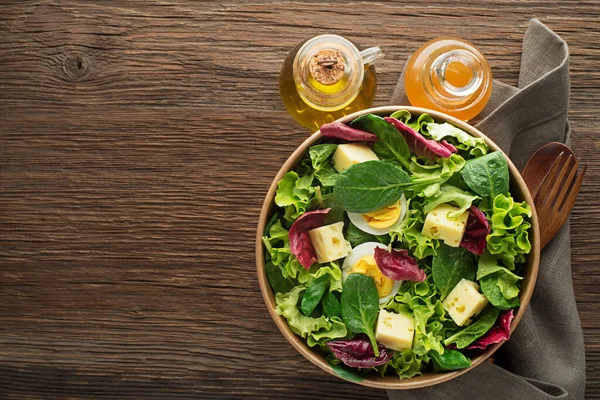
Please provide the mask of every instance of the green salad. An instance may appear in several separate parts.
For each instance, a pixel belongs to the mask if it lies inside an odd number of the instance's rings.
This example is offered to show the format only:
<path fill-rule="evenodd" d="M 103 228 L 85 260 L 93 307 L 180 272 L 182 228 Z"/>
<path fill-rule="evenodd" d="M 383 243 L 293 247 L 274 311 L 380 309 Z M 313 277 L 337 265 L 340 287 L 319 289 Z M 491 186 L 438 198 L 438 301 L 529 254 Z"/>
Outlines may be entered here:
<path fill-rule="evenodd" d="M 387 117 L 366 114 L 347 124 L 335 122 L 321 126 L 323 140 L 310 148 L 295 170 L 287 172 L 278 183 L 275 199 L 276 210 L 269 220 L 263 236 L 266 274 L 276 297 L 276 312 L 285 318 L 292 331 L 306 340 L 308 346 L 321 348 L 334 372 L 346 379 L 360 380 L 370 373 L 408 378 L 424 373 L 464 369 L 471 365 L 470 359 L 488 346 L 508 339 L 515 308 L 520 307 L 519 296 L 525 259 L 531 248 L 528 234 L 532 209 L 527 203 L 514 201 L 509 191 L 509 172 L 506 159 L 501 152 L 490 152 L 483 139 L 474 137 L 448 123 L 438 123 L 428 115 L 412 116 L 408 111 L 400 110 Z"/>

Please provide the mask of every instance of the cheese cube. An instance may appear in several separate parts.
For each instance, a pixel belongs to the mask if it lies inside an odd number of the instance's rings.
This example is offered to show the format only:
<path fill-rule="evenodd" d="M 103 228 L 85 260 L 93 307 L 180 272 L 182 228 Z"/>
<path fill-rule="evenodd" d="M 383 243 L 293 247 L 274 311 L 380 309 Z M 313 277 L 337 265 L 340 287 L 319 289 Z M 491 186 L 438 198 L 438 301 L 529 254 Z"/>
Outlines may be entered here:
<path fill-rule="evenodd" d="M 336 260 L 347 256 L 351 248 L 350 244 L 345 239 L 343 235 L 343 222 L 338 222 L 338 223 L 327 225 L 308 231 L 311 241 L 317 255 L 318 261 L 320 263 L 324 263 Z"/>
<path fill-rule="evenodd" d="M 404 314 L 400 314 L 389 312 L 385 309 L 381 309 L 377 321 L 375 334 L 377 341 L 383 344 L 388 348 L 393 350 L 402 351 L 411 348 L 413 340 L 415 327 L 415 319 Z"/>
<path fill-rule="evenodd" d="M 422 231 L 422 235 L 433 238 L 443 240 L 445 244 L 451 247 L 459 247 L 466 228 L 469 212 L 467 211 L 460 215 L 458 219 L 454 220 L 450 220 L 448 217 L 448 213 L 458 211 L 460 208 L 447 204 L 441 204 L 429 212 L 426 217 Z"/>
<path fill-rule="evenodd" d="M 458 326 L 462 326 L 472 317 L 482 311 L 488 302 L 486 297 L 478 291 L 479 287 L 475 282 L 464 279 L 462 279 L 448 295 L 442 303 L 444 308 Z"/>
<path fill-rule="evenodd" d="M 340 173 L 351 166 L 363 162 L 373 160 L 380 160 L 367 144 L 360 143 L 351 143 L 347 144 L 339 144 L 333 156 L 333 164 L 335 169 Z"/>

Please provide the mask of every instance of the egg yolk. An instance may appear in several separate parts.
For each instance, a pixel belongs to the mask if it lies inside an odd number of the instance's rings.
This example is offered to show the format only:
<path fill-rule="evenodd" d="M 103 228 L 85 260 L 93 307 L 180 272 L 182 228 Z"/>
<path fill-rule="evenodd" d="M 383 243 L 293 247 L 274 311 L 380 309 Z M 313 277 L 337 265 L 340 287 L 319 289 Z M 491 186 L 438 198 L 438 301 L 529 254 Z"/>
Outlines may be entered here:
<path fill-rule="evenodd" d="M 378 229 L 385 229 L 390 227 L 397 222 L 401 214 L 400 201 L 398 201 L 391 205 L 375 211 L 361 215 L 370 227 Z"/>
<path fill-rule="evenodd" d="M 379 298 L 382 298 L 390 294 L 393 288 L 394 282 L 393 280 L 383 275 L 379 269 L 373 256 L 368 256 L 360 259 L 353 267 L 351 272 L 356 273 L 360 273 L 369 276 L 373 278 L 379 294 Z"/>

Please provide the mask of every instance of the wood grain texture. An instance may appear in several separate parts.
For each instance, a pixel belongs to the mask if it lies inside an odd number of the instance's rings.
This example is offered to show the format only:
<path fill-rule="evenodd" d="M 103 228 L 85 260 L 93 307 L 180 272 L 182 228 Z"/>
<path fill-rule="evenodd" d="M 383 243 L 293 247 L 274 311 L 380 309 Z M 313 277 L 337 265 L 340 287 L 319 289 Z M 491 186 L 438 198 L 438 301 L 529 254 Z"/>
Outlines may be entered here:
<path fill-rule="evenodd" d="M 470 39 L 487 55 L 496 78 L 513 85 L 517 82 L 522 36 L 530 18 L 538 17 L 570 44 L 572 91 L 570 115 L 573 151 L 589 165 L 580 199 L 572 215 L 573 278 L 586 341 L 588 365 L 587 398 L 600 398 L 600 266 L 600 212 L 596 198 L 600 190 L 600 124 L 597 114 L 600 97 L 600 4 L 596 1 L 473 2 L 355 2 L 350 9 L 345 2 L 283 1 L 202 2 L 177 0 L 121 2 L 53 1 L 0 1 L 0 338 L 0 398 L 152 398 L 311 399 L 315 398 L 384 399 L 386 393 L 352 385 L 328 376 L 297 354 L 273 325 L 260 296 L 254 270 L 254 234 L 262 200 L 277 169 L 307 134 L 286 115 L 278 96 L 277 77 L 281 61 L 294 44 L 317 33 L 336 32 L 365 45 L 382 45 L 388 53 L 378 66 L 379 88 L 375 105 L 386 105 L 405 60 L 420 44 L 443 33 Z"/>

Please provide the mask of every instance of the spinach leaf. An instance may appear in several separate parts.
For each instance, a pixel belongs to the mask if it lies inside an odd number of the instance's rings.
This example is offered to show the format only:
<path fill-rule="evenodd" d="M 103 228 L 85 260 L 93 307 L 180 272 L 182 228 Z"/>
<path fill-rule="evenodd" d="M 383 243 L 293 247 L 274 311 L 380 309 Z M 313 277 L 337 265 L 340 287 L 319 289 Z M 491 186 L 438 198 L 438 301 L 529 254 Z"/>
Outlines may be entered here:
<path fill-rule="evenodd" d="M 500 314 L 500 310 L 492 305 L 488 305 L 481 313 L 479 318 L 472 324 L 464 329 L 459 331 L 445 340 L 443 345 L 447 345 L 454 343 L 458 349 L 462 349 L 466 347 L 482 336 L 492 328 Z"/>
<path fill-rule="evenodd" d="M 433 362 L 433 372 L 450 371 L 463 369 L 467 368 L 471 366 L 471 360 L 464 355 L 460 352 L 456 350 L 449 349 L 445 349 L 443 355 L 434 350 L 430 350 L 429 354 Z"/>
<path fill-rule="evenodd" d="M 329 159 L 333 154 L 337 148 L 337 144 L 326 144 L 328 143 L 311 146 L 309 149 L 309 155 L 313 169 L 317 170 L 327 163 Z"/>
<path fill-rule="evenodd" d="M 309 156 L 311 160 L 311 164 L 314 171 L 315 176 L 323 186 L 334 186 L 338 175 L 330 161 L 330 159 L 337 148 L 337 144 L 318 144 L 320 145 L 311 146 L 309 150 Z"/>
<path fill-rule="evenodd" d="M 270 261 L 265 264 L 265 271 L 267 275 L 269 282 L 275 293 L 286 293 L 290 291 L 294 286 L 296 286 L 292 280 L 284 277 L 281 268 Z"/>
<path fill-rule="evenodd" d="M 379 351 L 373 328 L 378 314 L 379 298 L 376 286 L 372 277 L 358 273 L 354 273 L 349 275 L 344 283 L 341 298 L 341 306 L 343 321 L 348 329 L 355 333 L 364 333 L 369 337 L 375 356 L 379 357 Z"/>
<path fill-rule="evenodd" d="M 486 250 L 481 256 L 478 263 L 477 278 L 480 283 L 482 291 L 491 304 L 502 310 L 514 308 L 521 304 L 518 297 L 519 289 L 516 283 L 523 278 L 515 274 L 506 268 L 499 265 L 499 257 L 491 254 Z"/>
<path fill-rule="evenodd" d="M 464 248 L 460 247 L 456 248 L 445 245 L 441 245 L 436 256 L 433 257 L 432 266 L 432 273 L 434 282 L 441 292 L 441 298 L 444 299 L 450 292 L 463 278 L 474 282 L 477 270 L 477 266 L 474 255 Z"/>
<path fill-rule="evenodd" d="M 347 369 L 340 364 L 337 364 L 328 359 L 328 364 L 332 369 L 334 373 L 343 379 L 354 382 L 360 382 L 365 379 L 365 377 L 354 371 Z"/>
<path fill-rule="evenodd" d="M 379 158 L 404 167 L 408 169 L 410 162 L 411 154 L 408 146 L 404 138 L 395 127 L 387 122 L 381 117 L 372 114 L 368 114 L 357 118 L 350 123 L 350 126 L 375 134 L 378 138 L 377 142 L 372 145 L 372 150 Z"/>
<path fill-rule="evenodd" d="M 468 160 L 460 172 L 465 182 L 473 191 L 481 196 L 493 199 L 499 194 L 507 194 L 509 189 L 509 178 L 508 165 L 504 155 L 498 151 L 483 156 Z"/>
<path fill-rule="evenodd" d="M 502 282 L 505 282 L 500 274 L 493 274 L 482 278 L 479 282 L 483 293 L 490 303 L 501 310 L 506 310 L 518 307 L 520 304 L 519 296 L 508 299 L 503 295 L 501 288 Z M 517 292 L 518 294 L 518 287 Z"/>
<path fill-rule="evenodd" d="M 379 242 L 385 244 L 389 244 L 391 239 L 389 235 L 383 235 L 377 236 L 364 232 L 356 227 L 352 222 L 349 222 L 348 227 L 346 231 L 345 237 L 350 243 L 353 248 L 363 243 L 368 242 Z"/>
<path fill-rule="evenodd" d="M 334 195 L 338 201 L 347 212 L 364 213 L 375 211 L 387 206 L 399 200 L 405 189 L 411 186 L 412 182 L 408 174 L 398 167 L 383 161 L 367 161 L 349 167 L 340 174 L 334 187 Z"/>
<path fill-rule="evenodd" d="M 341 306 L 339 301 L 334 292 L 329 291 L 325 295 L 322 301 L 323 309 L 323 313 L 326 317 L 331 318 L 335 316 L 342 318 Z"/>
<path fill-rule="evenodd" d="M 325 274 L 316 279 L 307 289 L 302 298 L 301 306 L 301 310 L 304 315 L 310 316 L 313 311 L 317 306 L 321 300 L 329 284 L 329 276 Z"/>
<path fill-rule="evenodd" d="M 316 196 L 310 201 L 308 209 L 309 211 L 313 211 L 319 209 L 324 209 L 329 208 L 330 210 L 325 219 L 325 225 L 332 224 L 338 222 L 344 221 L 344 211 L 341 205 L 337 202 L 333 193 L 321 195 L 321 191 L 319 187 L 315 187 Z"/>

